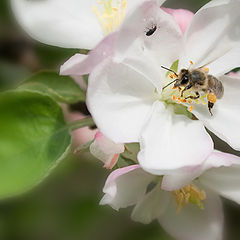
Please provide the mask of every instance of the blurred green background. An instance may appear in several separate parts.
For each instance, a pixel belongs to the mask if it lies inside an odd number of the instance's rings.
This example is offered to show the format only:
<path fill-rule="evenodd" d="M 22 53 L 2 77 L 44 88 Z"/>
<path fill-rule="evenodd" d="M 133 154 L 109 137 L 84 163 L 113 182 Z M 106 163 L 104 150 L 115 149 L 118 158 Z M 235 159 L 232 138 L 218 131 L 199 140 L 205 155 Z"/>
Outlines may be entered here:
<path fill-rule="evenodd" d="M 71 156 L 63 161 L 47 179 L 36 188 L 30 192 L 16 198 L 7 200 L 0 202 L 0 240 L 78 240 L 93 240 L 97 239 L 118 240 L 170 240 L 171 238 L 164 232 L 156 221 L 148 225 L 139 224 L 131 221 L 130 217 L 131 209 L 124 209 L 117 212 L 107 206 L 99 206 L 98 204 L 102 196 L 102 189 L 106 178 L 109 173 L 107 170 L 103 169 L 101 163 L 88 154 L 83 154 L 79 156 Z M 15 22 L 8 7 L 9 0 L 0 0 L 0 90 L 7 89 L 13 87 L 32 73 L 42 69 L 58 69 L 60 65 L 79 50 L 69 50 L 47 46 L 29 39 L 21 30 Z M 231 202 L 224 200 L 225 216 L 225 240 L 239 240 L 240 232 L 240 208 Z M 175 8 L 186 8 L 194 12 L 208 1 L 204 0 L 168 0 L 165 6 Z M 227 151 L 232 152 L 230 148 L 215 138 L 215 143 L 217 148 Z M 74 108 L 84 110 L 84 107 L 81 105 Z"/>

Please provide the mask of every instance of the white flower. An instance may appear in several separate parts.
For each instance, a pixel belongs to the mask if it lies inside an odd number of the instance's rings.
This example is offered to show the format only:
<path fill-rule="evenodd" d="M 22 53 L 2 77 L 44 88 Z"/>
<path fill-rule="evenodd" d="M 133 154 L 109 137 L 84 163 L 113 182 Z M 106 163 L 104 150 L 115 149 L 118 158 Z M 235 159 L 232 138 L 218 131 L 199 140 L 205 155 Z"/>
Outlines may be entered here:
<path fill-rule="evenodd" d="M 108 169 L 112 169 L 114 167 L 118 160 L 119 156 L 119 154 L 124 152 L 124 144 L 117 144 L 112 141 L 104 136 L 101 132 L 98 131 L 95 136 L 95 140 L 94 141 L 90 146 L 90 150 L 91 154 L 100 160 L 104 163 L 104 167 Z"/>
<path fill-rule="evenodd" d="M 103 190 L 105 194 L 100 203 L 101 205 L 109 204 L 116 210 L 130 206 L 135 205 L 132 216 L 135 221 L 139 221 L 143 223 L 149 223 L 156 218 L 163 228 L 174 237 L 179 240 L 201 240 L 205 239 L 210 240 L 220 240 L 222 237 L 223 214 L 221 202 L 219 195 L 234 201 L 240 204 L 240 187 L 239 183 L 240 179 L 240 158 L 232 155 L 214 151 L 207 159 L 201 167 L 196 169 L 194 173 L 190 175 L 183 174 L 172 177 L 166 176 L 162 178 L 144 172 L 138 165 L 134 165 L 116 170 L 109 175 Z"/>
<path fill-rule="evenodd" d="M 126 14 L 146 0 L 65 0 L 11 0 L 13 10 L 18 21 L 28 34 L 29 34 L 34 38 L 44 43 L 56 46 L 68 48 L 82 48 L 91 49 L 108 34 L 117 29 L 122 22 Z"/>
<path fill-rule="evenodd" d="M 235 149 L 240 149 L 239 135 L 240 131 L 240 80 L 223 75 L 234 68 L 240 65 L 240 14 L 238 10 L 240 6 L 240 1 L 223 0 L 225 1 L 211 1 L 197 12 L 183 37 L 174 19 L 159 8 L 154 1 L 145 8 L 139 8 L 130 16 L 126 20 L 122 26 L 115 41 L 114 55 L 98 65 L 90 75 L 87 97 L 88 107 L 100 131 L 115 142 L 135 142 L 140 141 L 141 149 L 138 158 L 141 167 L 153 174 L 169 173 L 176 169 L 188 171 L 200 164 L 211 153 L 213 146 L 210 137 L 204 129 L 204 125 L 211 131 L 231 145 Z M 194 68 L 203 67 L 208 68 L 210 74 L 218 78 L 223 83 L 225 91 L 223 98 L 218 100 L 213 109 L 213 116 L 210 115 L 206 104 L 206 98 L 202 96 L 200 102 L 194 101 L 190 104 L 179 98 L 174 101 L 174 97 L 181 97 L 177 89 L 173 90 L 169 87 L 162 91 L 162 87 L 171 81 L 168 72 L 160 67 L 175 67 L 179 59 L 179 71 L 183 68 Z M 187 112 L 187 107 L 200 121 L 192 120 L 186 116 Z M 150 36 L 146 34 L 149 28 L 156 29 Z M 191 92 L 185 92 L 185 96 L 191 94 Z"/>

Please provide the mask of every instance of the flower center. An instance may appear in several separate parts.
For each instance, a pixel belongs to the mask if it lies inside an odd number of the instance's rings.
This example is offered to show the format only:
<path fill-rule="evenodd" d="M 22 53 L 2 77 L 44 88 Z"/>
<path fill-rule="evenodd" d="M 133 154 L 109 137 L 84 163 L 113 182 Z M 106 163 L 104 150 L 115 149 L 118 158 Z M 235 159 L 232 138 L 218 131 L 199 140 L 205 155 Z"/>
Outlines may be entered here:
<path fill-rule="evenodd" d="M 125 16 L 126 9 L 127 5 L 127 0 L 115 0 L 115 2 L 114 7 L 112 1 L 113 0 L 100 0 L 98 1 L 97 2 L 97 6 L 93 6 L 93 10 L 96 15 L 105 35 L 109 34 L 110 33 L 120 26 Z"/>
<path fill-rule="evenodd" d="M 177 205 L 177 213 L 180 213 L 183 207 L 190 203 L 197 205 L 199 208 L 203 210 L 204 208 L 202 201 L 206 199 L 206 195 L 205 191 L 201 190 L 200 190 L 195 186 L 192 184 L 188 184 L 183 188 L 172 192 L 175 198 Z"/>
<path fill-rule="evenodd" d="M 206 105 L 208 101 L 212 102 L 216 102 L 216 97 L 215 95 L 211 96 L 211 94 L 207 94 L 200 91 L 198 96 L 195 92 L 190 89 L 189 90 L 185 90 L 184 91 L 184 87 L 180 87 L 174 88 L 174 83 L 170 85 L 164 89 L 163 90 L 161 94 L 161 100 L 162 100 L 168 103 L 172 103 L 181 104 L 187 107 L 189 112 L 192 112 L 195 104 L 201 104 Z M 173 73 L 169 71 L 166 74 L 166 81 L 165 85 L 177 79 L 177 76 Z M 178 60 L 174 62 L 170 69 L 177 71 Z M 207 72 L 210 69 L 206 69 Z M 190 62 L 192 64 L 193 64 L 191 60 Z M 184 93 L 182 95 L 183 89 Z"/>

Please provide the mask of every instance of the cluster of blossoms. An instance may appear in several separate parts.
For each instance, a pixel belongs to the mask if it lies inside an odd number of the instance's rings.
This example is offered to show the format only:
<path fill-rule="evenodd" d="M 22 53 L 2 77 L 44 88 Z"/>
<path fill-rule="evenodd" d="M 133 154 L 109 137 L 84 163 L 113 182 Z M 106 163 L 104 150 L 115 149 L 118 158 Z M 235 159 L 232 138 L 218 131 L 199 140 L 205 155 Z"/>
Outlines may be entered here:
<path fill-rule="evenodd" d="M 236 156 L 214 150 L 214 144 L 206 128 L 235 149 L 240 151 L 240 98 L 240 78 L 233 74 L 225 75 L 240 65 L 240 0 L 213 0 L 201 8 L 195 15 L 187 10 L 177 10 L 162 8 L 163 0 L 82 1 L 76 0 L 48 0 L 42 1 L 12 0 L 13 9 L 20 23 L 30 35 L 45 43 L 63 47 L 92 49 L 88 55 L 76 54 L 61 67 L 61 75 L 81 76 L 89 74 L 87 93 L 87 106 L 99 130 L 90 146 L 90 152 L 104 162 L 104 166 L 110 170 L 114 167 L 122 153 L 127 150 L 126 143 L 139 143 L 140 147 L 135 164 L 115 170 L 109 175 L 103 190 L 105 194 L 101 202 L 117 209 L 135 205 L 132 215 L 133 220 L 148 223 L 156 218 L 163 228 L 177 239 L 203 240 L 201 239 L 218 240 L 222 237 L 223 212 L 219 194 L 240 204 L 240 159 Z M 224 89 L 223 97 L 216 101 L 211 115 L 206 104 L 209 99 L 207 95 L 202 92 L 199 98 L 195 98 L 195 93 L 189 88 L 184 94 L 188 99 L 181 94 L 182 88 L 162 88 L 178 76 L 170 71 L 178 73 L 183 69 L 199 69 L 221 81 Z M 162 66 L 171 70 L 167 72 Z"/>

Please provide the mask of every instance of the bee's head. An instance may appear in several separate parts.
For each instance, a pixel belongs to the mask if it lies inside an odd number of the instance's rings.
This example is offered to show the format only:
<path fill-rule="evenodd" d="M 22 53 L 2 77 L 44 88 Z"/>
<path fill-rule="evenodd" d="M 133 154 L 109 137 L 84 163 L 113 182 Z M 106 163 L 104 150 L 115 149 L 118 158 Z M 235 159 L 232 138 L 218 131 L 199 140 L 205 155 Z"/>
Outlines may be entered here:
<path fill-rule="evenodd" d="M 174 86 L 175 87 L 184 87 L 188 85 L 189 83 L 189 71 L 185 69 L 182 69 L 179 74 L 178 78 L 175 83 Z"/>

